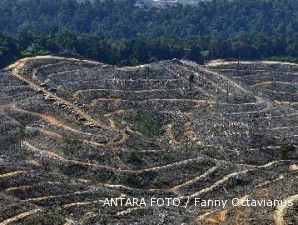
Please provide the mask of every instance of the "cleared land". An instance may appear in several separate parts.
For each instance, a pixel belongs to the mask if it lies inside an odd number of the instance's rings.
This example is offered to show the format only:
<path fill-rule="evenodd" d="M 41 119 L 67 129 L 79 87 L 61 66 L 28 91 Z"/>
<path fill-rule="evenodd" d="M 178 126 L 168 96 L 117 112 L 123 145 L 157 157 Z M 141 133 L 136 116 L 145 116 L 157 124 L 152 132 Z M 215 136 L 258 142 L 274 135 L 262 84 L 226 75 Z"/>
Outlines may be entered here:
<path fill-rule="evenodd" d="M 91 61 L 47 56 L 22 59 L 0 72 L 0 128 L 1 132 L 0 179 L 0 225 L 13 224 L 195 224 L 297 224 L 297 157 L 297 102 L 298 64 L 271 62 L 235 62 L 213 61 L 204 67 L 188 61 L 171 60 L 135 67 L 124 67 L 120 68 Z M 104 198 L 121 197 L 177 197 L 183 200 L 196 197 L 204 199 L 264 199 L 281 199 L 293 201 L 294 206 L 266 207 L 198 208 L 191 201 L 187 208 L 179 207 L 102 207 Z"/>

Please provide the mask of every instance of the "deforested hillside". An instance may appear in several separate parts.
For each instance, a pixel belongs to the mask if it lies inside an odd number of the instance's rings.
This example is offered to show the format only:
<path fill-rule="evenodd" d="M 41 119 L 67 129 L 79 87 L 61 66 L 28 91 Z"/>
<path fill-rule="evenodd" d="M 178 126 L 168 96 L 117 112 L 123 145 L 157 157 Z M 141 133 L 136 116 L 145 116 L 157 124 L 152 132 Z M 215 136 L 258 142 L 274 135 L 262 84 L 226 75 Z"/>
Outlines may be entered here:
<path fill-rule="evenodd" d="M 265 62 L 237 62 L 213 61 L 203 66 L 190 61 L 173 59 L 134 67 L 118 67 L 92 61 L 49 56 L 21 59 L 0 72 L 0 133 L 0 225 L 15 224 L 224 224 L 297 224 L 297 167 L 297 87 L 298 65 L 293 63 Z M 217 207 L 196 205 L 195 198 L 231 200 L 238 197 L 240 203 L 248 199 L 268 199 L 289 201 L 293 204 L 274 207 L 252 207 L 236 206 Z M 182 202 L 179 206 L 126 205 L 109 207 L 104 205 L 105 198 L 133 198 L 176 198 Z"/>

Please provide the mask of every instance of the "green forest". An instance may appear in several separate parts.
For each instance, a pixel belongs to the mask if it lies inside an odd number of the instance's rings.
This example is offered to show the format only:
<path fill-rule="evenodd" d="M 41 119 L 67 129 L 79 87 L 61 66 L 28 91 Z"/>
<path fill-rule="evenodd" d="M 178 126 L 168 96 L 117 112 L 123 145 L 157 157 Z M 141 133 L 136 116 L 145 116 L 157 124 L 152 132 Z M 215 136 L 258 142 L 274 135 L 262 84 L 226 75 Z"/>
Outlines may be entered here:
<path fill-rule="evenodd" d="M 298 7 L 297 0 L 216 0 L 203 2 L 195 6 L 179 5 L 161 8 L 135 7 L 135 0 L 111 0 L 79 3 L 74 0 L 0 0 L 0 67 L 3 67 L 15 60 L 23 57 L 46 54 L 65 55 L 89 58 L 115 65 L 134 65 L 175 58 L 182 58 L 192 60 L 199 63 L 203 62 L 203 51 L 207 60 L 220 58 L 231 59 L 244 59 L 255 60 L 271 58 L 297 61 L 298 55 Z"/>

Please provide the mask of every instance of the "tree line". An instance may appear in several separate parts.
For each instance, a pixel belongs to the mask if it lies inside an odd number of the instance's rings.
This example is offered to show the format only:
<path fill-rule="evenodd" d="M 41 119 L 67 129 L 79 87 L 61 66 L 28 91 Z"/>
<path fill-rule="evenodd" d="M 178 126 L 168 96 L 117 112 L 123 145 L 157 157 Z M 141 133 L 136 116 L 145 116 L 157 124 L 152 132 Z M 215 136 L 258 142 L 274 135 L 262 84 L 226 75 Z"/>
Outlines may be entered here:
<path fill-rule="evenodd" d="M 296 0 L 216 0 L 203 2 L 195 6 L 184 6 L 180 5 L 162 8 L 135 7 L 133 0 L 104 1 L 97 0 L 93 3 L 87 2 L 79 3 L 74 0 L 1 0 L 0 5 L 0 66 L 4 66 L 20 57 L 44 54 L 59 54 L 85 57 L 116 65 L 133 65 L 174 58 L 183 58 L 202 63 L 205 59 L 228 58 L 253 60 L 274 57 L 285 58 L 297 60 L 298 52 L 298 22 L 297 24 L 298 7 Z"/>

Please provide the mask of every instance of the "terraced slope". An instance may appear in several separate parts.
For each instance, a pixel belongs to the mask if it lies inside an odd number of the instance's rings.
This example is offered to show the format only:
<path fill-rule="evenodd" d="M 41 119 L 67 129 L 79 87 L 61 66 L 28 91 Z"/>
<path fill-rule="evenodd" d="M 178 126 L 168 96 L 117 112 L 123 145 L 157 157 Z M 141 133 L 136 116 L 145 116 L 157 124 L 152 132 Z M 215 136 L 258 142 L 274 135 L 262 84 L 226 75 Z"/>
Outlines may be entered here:
<path fill-rule="evenodd" d="M 173 60 L 135 67 L 120 68 L 91 61 L 45 56 L 20 60 L 4 70 L 0 74 L 1 153 L 0 158 L 0 224 L 192 224 L 294 224 L 297 220 L 297 156 L 297 83 L 298 65 L 266 62 L 243 62 L 239 64 L 232 62 L 212 62 L 205 67 L 186 61 Z M 103 199 L 113 197 L 177 197 L 184 203 L 195 198 L 208 199 L 258 199 L 267 198 L 293 201 L 294 206 L 266 207 L 197 207 L 191 200 L 187 207 L 103 207 Z"/>

